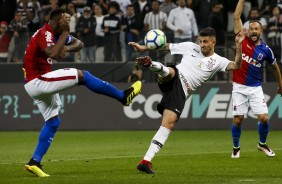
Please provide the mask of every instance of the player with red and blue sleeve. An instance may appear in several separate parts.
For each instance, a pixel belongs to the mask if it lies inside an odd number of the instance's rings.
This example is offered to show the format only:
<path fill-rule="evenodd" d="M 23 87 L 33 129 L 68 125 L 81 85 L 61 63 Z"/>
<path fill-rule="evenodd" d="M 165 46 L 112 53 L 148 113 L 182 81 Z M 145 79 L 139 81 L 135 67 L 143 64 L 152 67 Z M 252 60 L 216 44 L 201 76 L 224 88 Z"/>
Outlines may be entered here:
<path fill-rule="evenodd" d="M 244 41 L 242 43 L 242 66 L 240 70 L 235 70 L 234 69 L 232 78 L 233 82 L 244 85 L 249 86 L 261 86 L 262 78 L 263 62 L 266 61 L 271 65 L 273 65 L 276 61 L 276 59 L 270 47 L 268 47 L 261 39 L 261 44 L 259 45 L 255 45 L 253 41 L 248 37 L 246 37 Z"/>
<path fill-rule="evenodd" d="M 240 158 L 240 147 L 241 125 L 245 116 L 247 115 L 249 108 L 251 108 L 253 113 L 257 116 L 259 123 L 258 127 L 259 139 L 257 147 L 259 151 L 263 151 L 268 157 L 274 157 L 275 153 L 267 146 L 266 141 L 269 130 L 268 114 L 268 110 L 261 84 L 262 82 L 262 78 L 263 62 L 268 62 L 273 68 L 273 73 L 278 83 L 278 94 L 282 95 L 282 81 L 281 74 L 274 55 L 271 49 L 260 39 L 263 32 L 262 24 L 258 20 L 250 21 L 248 35 L 242 43 L 242 66 L 239 70 L 233 71 L 232 81 L 233 80 L 232 100 L 233 106 L 233 123 L 231 128 L 233 141 L 233 150 L 231 156 L 233 158 Z M 234 33 L 236 34 L 244 27 L 240 18 L 244 7 L 244 0 L 239 0 L 234 15 Z"/>
<path fill-rule="evenodd" d="M 120 90 L 111 84 L 96 77 L 87 71 L 74 68 L 68 68 L 51 71 L 51 65 L 55 60 L 63 58 L 66 52 L 75 52 L 80 50 L 84 44 L 79 40 L 69 35 L 69 15 L 65 13 L 65 10 L 59 8 L 54 10 L 50 14 L 50 20 L 32 36 L 26 49 L 23 67 L 25 82 L 25 90 L 34 101 L 42 115 L 45 122 L 43 127 L 40 132 L 37 145 L 30 161 L 25 165 L 25 169 L 40 177 L 46 177 L 50 176 L 42 170 L 41 160 L 48 150 L 53 140 L 60 123 L 59 112 L 62 104 L 60 98 L 59 93 L 65 90 L 81 85 L 85 86 L 94 93 L 102 94 L 115 99 L 127 106 L 131 103 L 134 97 L 139 94 L 142 86 L 141 82 L 137 81 L 129 88 L 125 90 Z"/>

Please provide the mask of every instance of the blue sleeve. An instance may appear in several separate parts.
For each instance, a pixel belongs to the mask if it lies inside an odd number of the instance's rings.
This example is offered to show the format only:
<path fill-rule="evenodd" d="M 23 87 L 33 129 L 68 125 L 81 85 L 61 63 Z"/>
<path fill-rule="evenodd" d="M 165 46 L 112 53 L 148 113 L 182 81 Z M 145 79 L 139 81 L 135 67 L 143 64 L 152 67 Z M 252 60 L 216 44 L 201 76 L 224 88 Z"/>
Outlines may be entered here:
<path fill-rule="evenodd" d="M 67 38 L 66 37 L 65 45 L 67 45 L 71 44 L 73 40 L 73 36 L 69 34 Z M 54 37 L 54 41 L 56 44 L 59 38 L 59 35 L 55 35 Z"/>
<path fill-rule="evenodd" d="M 268 63 L 272 65 L 276 62 L 276 59 L 274 54 L 271 48 L 267 46 L 268 51 L 267 49 L 268 52 L 266 53 L 268 54 L 267 59 Z"/>

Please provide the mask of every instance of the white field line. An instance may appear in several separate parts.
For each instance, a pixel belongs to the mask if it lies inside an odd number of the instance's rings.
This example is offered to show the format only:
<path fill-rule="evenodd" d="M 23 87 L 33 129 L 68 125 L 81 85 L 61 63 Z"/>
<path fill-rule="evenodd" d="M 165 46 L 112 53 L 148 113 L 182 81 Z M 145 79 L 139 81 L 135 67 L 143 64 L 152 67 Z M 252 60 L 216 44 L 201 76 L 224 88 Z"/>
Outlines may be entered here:
<path fill-rule="evenodd" d="M 255 182 L 255 180 L 253 179 L 240 179 L 237 181 L 242 182 Z"/>
<path fill-rule="evenodd" d="M 83 158 L 65 159 L 54 159 L 47 161 L 50 162 L 68 161 L 74 161 L 91 160 L 96 160 L 113 159 L 131 158 L 143 157 L 142 156 L 142 155 L 137 156 L 135 155 L 129 155 L 127 156 L 118 156 L 100 157 L 95 157 Z M 158 157 L 165 156 L 177 156 L 194 155 L 198 155 L 215 154 L 220 154 L 224 153 L 229 154 L 230 152 L 230 155 L 232 150 L 230 151 L 226 151 L 208 152 L 196 152 L 190 153 L 176 154 L 172 154 L 166 153 L 168 154 L 162 154 L 158 155 Z M 9 161 L 0 161 L 0 165 L 18 164 L 24 164 L 27 162 L 15 162 L 11 160 Z M 242 152 L 254 152 L 257 150 L 253 150 L 254 149 L 250 150 L 245 150 Z M 281 151 L 282 149 L 282 148 L 278 149 L 273 149 L 276 151 Z"/>

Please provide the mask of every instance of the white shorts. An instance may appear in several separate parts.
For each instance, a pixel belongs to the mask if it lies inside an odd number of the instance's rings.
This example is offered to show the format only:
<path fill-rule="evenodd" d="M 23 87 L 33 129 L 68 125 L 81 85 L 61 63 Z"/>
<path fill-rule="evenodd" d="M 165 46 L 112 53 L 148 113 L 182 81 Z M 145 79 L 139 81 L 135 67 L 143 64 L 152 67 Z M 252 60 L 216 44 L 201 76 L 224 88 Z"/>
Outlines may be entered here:
<path fill-rule="evenodd" d="M 59 111 L 61 107 L 61 102 L 60 97 L 58 93 L 60 92 L 78 85 L 78 76 L 77 69 L 71 68 L 61 69 L 47 73 L 26 83 L 24 86 L 27 92 L 34 100 L 43 116 L 45 121 L 59 114 Z"/>
<path fill-rule="evenodd" d="M 249 108 L 250 107 L 253 113 L 253 114 L 257 115 L 262 114 L 268 114 L 268 110 L 266 102 L 264 96 L 263 91 L 261 86 L 253 87 L 243 85 L 235 83 L 233 83 L 232 97 L 233 105 L 233 116 L 236 115 L 247 115 Z"/>

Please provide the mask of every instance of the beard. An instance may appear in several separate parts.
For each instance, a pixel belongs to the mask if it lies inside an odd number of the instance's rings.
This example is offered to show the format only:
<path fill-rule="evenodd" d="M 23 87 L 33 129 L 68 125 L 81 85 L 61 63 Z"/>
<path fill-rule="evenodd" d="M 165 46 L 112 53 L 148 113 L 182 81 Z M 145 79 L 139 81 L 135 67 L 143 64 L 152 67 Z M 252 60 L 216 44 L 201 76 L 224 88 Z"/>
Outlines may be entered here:
<path fill-rule="evenodd" d="M 249 35 L 250 39 L 254 42 L 256 43 L 257 42 L 260 40 L 260 36 L 262 35 L 255 33 L 251 33 L 253 34 Z"/>

